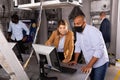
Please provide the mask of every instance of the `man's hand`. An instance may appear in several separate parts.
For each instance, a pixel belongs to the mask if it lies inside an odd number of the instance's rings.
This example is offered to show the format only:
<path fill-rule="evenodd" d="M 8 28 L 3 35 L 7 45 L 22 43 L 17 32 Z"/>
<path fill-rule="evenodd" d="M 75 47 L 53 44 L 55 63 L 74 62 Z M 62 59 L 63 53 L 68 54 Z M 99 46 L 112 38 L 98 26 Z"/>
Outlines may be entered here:
<path fill-rule="evenodd" d="M 82 72 L 85 73 L 89 73 L 92 68 L 92 67 L 87 66 L 83 66 L 81 69 Z"/>
<path fill-rule="evenodd" d="M 11 42 L 12 41 L 10 36 L 7 37 L 8 42 Z"/>
<path fill-rule="evenodd" d="M 72 61 L 67 64 L 71 65 L 76 65 L 78 63 L 76 61 Z"/>
<path fill-rule="evenodd" d="M 27 40 L 28 36 L 24 36 L 26 37 L 23 37 L 22 41 L 25 42 Z"/>
<path fill-rule="evenodd" d="M 7 39 L 9 42 L 11 41 L 11 37 L 12 33 L 10 32 L 8 32 Z"/>
<path fill-rule="evenodd" d="M 93 65 L 95 64 L 98 59 L 99 58 L 97 58 L 93 56 L 89 63 L 88 62 L 87 66 L 82 67 L 81 71 L 85 73 L 87 73 L 91 70 Z"/>

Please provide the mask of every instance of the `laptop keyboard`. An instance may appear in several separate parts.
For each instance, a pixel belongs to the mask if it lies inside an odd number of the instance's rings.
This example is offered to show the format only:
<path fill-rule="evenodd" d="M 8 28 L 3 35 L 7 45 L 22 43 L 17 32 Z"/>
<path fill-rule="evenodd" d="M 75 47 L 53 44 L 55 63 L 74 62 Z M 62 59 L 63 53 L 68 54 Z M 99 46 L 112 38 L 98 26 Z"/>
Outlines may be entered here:
<path fill-rule="evenodd" d="M 77 70 L 77 69 L 66 67 L 61 66 L 61 72 L 66 73 L 72 74 L 76 72 Z"/>

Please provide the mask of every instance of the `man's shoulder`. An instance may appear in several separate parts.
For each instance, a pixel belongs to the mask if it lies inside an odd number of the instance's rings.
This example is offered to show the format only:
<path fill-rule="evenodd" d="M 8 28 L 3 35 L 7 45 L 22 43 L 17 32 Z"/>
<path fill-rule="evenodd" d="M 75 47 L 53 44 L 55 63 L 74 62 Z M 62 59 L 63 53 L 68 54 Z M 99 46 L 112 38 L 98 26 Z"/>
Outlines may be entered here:
<path fill-rule="evenodd" d="M 92 30 L 96 29 L 94 30 L 98 29 L 94 26 L 88 24 L 86 25 L 88 29 Z"/>
<path fill-rule="evenodd" d="M 88 32 L 94 32 L 98 31 L 99 33 L 99 29 L 94 26 L 86 24 L 88 25 L 86 25 Z"/>
<path fill-rule="evenodd" d="M 19 20 L 19 24 L 26 24 L 24 23 L 23 22 Z"/>
<path fill-rule="evenodd" d="M 107 20 L 110 21 L 108 20 L 110 19 L 106 18 L 103 20 Z"/>
<path fill-rule="evenodd" d="M 106 18 L 102 21 L 105 22 L 110 22 L 109 19 Z"/>
<path fill-rule="evenodd" d="M 87 34 L 88 35 L 90 36 L 88 37 L 92 37 L 95 36 L 93 37 L 101 35 L 101 33 L 99 29 L 94 26 L 90 25 L 88 25 Z"/>

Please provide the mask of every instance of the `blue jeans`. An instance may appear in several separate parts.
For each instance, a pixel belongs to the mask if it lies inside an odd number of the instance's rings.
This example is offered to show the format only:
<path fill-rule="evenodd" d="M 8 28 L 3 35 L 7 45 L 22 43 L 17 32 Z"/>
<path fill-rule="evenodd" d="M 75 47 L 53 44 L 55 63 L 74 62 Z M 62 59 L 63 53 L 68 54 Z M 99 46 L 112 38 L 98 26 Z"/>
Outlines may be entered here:
<path fill-rule="evenodd" d="M 107 63 L 106 63 L 103 65 L 99 67 L 95 68 L 92 69 L 90 76 L 90 80 L 104 80 L 105 76 L 109 63 L 108 61 Z"/>

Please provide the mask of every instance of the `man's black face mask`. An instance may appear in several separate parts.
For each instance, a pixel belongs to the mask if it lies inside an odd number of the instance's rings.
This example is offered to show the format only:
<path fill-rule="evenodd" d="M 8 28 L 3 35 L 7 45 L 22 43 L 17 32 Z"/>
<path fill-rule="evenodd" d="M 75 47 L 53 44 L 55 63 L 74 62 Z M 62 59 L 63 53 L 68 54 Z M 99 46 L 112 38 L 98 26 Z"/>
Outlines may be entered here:
<path fill-rule="evenodd" d="M 81 33 L 83 32 L 84 28 L 81 27 L 83 26 L 74 26 L 75 31 Z"/>

